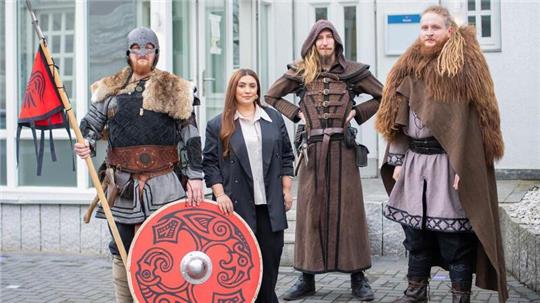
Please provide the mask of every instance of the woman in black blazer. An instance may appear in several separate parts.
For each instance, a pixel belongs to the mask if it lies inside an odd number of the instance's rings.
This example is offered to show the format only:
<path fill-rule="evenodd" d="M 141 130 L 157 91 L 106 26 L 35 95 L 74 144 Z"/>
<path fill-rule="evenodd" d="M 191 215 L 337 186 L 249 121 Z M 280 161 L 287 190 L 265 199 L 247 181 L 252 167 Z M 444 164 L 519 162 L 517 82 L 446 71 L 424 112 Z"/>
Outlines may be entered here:
<path fill-rule="evenodd" d="M 227 214 L 235 211 L 248 223 L 256 236 L 262 253 L 263 265 L 263 278 L 259 294 L 256 302 L 267 303 L 278 303 L 275 288 L 284 241 L 284 231 L 287 227 L 286 211 L 290 210 L 292 203 L 291 189 L 293 172 L 292 162 L 294 158 L 288 134 L 281 114 L 271 108 L 260 106 L 260 86 L 258 77 L 254 71 L 247 69 L 240 69 L 231 76 L 227 89 L 223 113 L 209 121 L 206 130 L 206 140 L 203 155 L 203 167 L 206 185 L 211 188 L 221 211 Z"/>

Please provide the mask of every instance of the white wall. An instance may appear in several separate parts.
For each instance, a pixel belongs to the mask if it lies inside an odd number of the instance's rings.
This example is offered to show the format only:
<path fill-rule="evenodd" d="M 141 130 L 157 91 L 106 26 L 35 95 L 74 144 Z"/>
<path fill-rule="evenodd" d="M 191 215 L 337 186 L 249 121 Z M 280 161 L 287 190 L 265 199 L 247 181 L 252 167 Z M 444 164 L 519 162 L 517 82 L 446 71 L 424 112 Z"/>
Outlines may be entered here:
<path fill-rule="evenodd" d="M 268 44 L 270 48 L 269 53 L 270 60 L 269 65 L 270 70 L 269 75 L 269 86 L 286 72 L 288 64 L 294 62 L 293 51 L 293 5 L 292 1 L 286 1 L 278 0 L 272 2 L 269 20 L 269 32 L 270 40 Z M 291 140 L 294 140 L 294 125 L 290 120 L 285 119 L 286 124 Z M 293 98 L 290 94 L 286 99 L 294 103 Z"/>
<path fill-rule="evenodd" d="M 495 84 L 495 88 L 500 108 L 503 134 L 505 142 L 505 156 L 496 166 L 501 169 L 540 169 L 540 33 L 539 29 L 540 1 L 516 1 L 509 0 L 501 2 L 501 52 L 485 53 Z"/>

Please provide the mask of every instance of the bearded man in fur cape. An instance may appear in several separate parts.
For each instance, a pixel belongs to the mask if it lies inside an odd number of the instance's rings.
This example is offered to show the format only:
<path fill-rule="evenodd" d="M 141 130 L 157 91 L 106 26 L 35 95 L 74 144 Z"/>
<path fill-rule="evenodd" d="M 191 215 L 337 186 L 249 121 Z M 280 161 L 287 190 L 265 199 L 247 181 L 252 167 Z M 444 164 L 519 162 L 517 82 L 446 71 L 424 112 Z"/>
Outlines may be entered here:
<path fill-rule="evenodd" d="M 401 57 L 389 73 L 376 123 L 377 129 L 389 143 L 381 173 L 390 199 L 384 210 L 385 217 L 402 224 L 405 234 L 404 245 L 409 252 L 408 287 L 398 302 L 427 302 L 430 268 L 437 265 L 449 270 L 452 287 L 453 302 L 469 302 L 473 273 L 476 273 L 476 286 L 498 291 L 500 301 L 504 302 L 508 297 L 498 212 L 498 203 L 493 162 L 503 157 L 503 145 L 498 108 L 491 76 L 472 27 L 457 27 L 447 9 L 434 5 L 422 13 L 420 37 Z"/>
<path fill-rule="evenodd" d="M 111 209 L 125 248 L 128 250 L 138 227 L 155 211 L 165 204 L 178 200 L 186 196 L 190 204 L 198 204 L 202 197 L 202 167 L 201 144 L 192 105 L 198 105 L 194 86 L 189 82 L 177 76 L 155 68 L 159 57 L 159 43 L 156 34 L 149 28 L 139 27 L 128 33 L 127 58 L 128 66 L 112 76 L 106 77 L 96 82 L 91 86 L 93 103 L 88 114 L 82 119 L 80 127 L 87 144 L 77 143 L 74 150 L 82 158 L 95 155 L 96 142 L 107 133 L 108 145 L 106 162 L 107 172 L 112 171 L 108 180 L 107 197 L 109 203 L 114 203 Z M 113 257 L 113 281 L 115 286 L 116 302 L 132 302 L 125 269 L 115 242 L 111 241 L 109 247 Z M 182 169 L 183 175 L 188 178 L 187 189 L 183 187 L 177 175 L 180 165 L 178 149 L 185 149 L 187 156 L 187 165 Z M 105 218 L 103 211 L 100 207 L 95 217 Z"/>

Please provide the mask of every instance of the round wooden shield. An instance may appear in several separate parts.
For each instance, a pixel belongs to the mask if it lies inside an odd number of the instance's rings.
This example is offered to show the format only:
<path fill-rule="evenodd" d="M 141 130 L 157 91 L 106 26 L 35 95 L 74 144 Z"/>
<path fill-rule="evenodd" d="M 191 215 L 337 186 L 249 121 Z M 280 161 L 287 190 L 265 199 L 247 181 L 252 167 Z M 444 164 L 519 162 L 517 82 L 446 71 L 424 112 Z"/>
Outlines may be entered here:
<path fill-rule="evenodd" d="M 139 302 L 181 302 L 198 303 L 221 302 L 255 302 L 262 277 L 262 266 L 261 253 L 256 238 L 247 224 L 238 214 L 225 215 L 220 211 L 216 203 L 210 200 L 205 200 L 197 207 L 188 207 L 184 199 L 162 207 L 146 220 L 136 234 L 130 248 L 128 260 L 128 280 L 133 297 Z"/>

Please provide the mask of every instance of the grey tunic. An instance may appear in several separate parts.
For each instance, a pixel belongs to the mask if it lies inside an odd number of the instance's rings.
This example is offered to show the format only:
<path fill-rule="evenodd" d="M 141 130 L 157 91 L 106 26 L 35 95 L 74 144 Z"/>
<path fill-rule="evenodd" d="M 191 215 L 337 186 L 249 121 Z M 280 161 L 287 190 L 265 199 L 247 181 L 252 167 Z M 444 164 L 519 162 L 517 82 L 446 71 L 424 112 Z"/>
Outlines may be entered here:
<path fill-rule="evenodd" d="M 451 166 L 446 153 L 430 155 L 415 153 L 408 148 L 409 138 L 421 139 L 433 136 L 429 128 L 425 126 L 416 114 L 410 110 L 408 127 L 403 127 L 403 134 L 398 136 L 396 140 L 390 143 L 389 157 L 388 162 L 393 165 L 402 165 L 401 173 L 390 195 L 389 201 L 384 210 L 384 215 L 389 219 L 418 229 L 425 228 L 431 230 L 449 232 L 458 232 L 471 231 L 472 227 L 460 203 L 458 193 L 453 187 L 455 172 Z M 425 195 L 425 210 L 423 203 L 423 195 Z M 425 219 L 425 226 L 422 225 Z"/>

